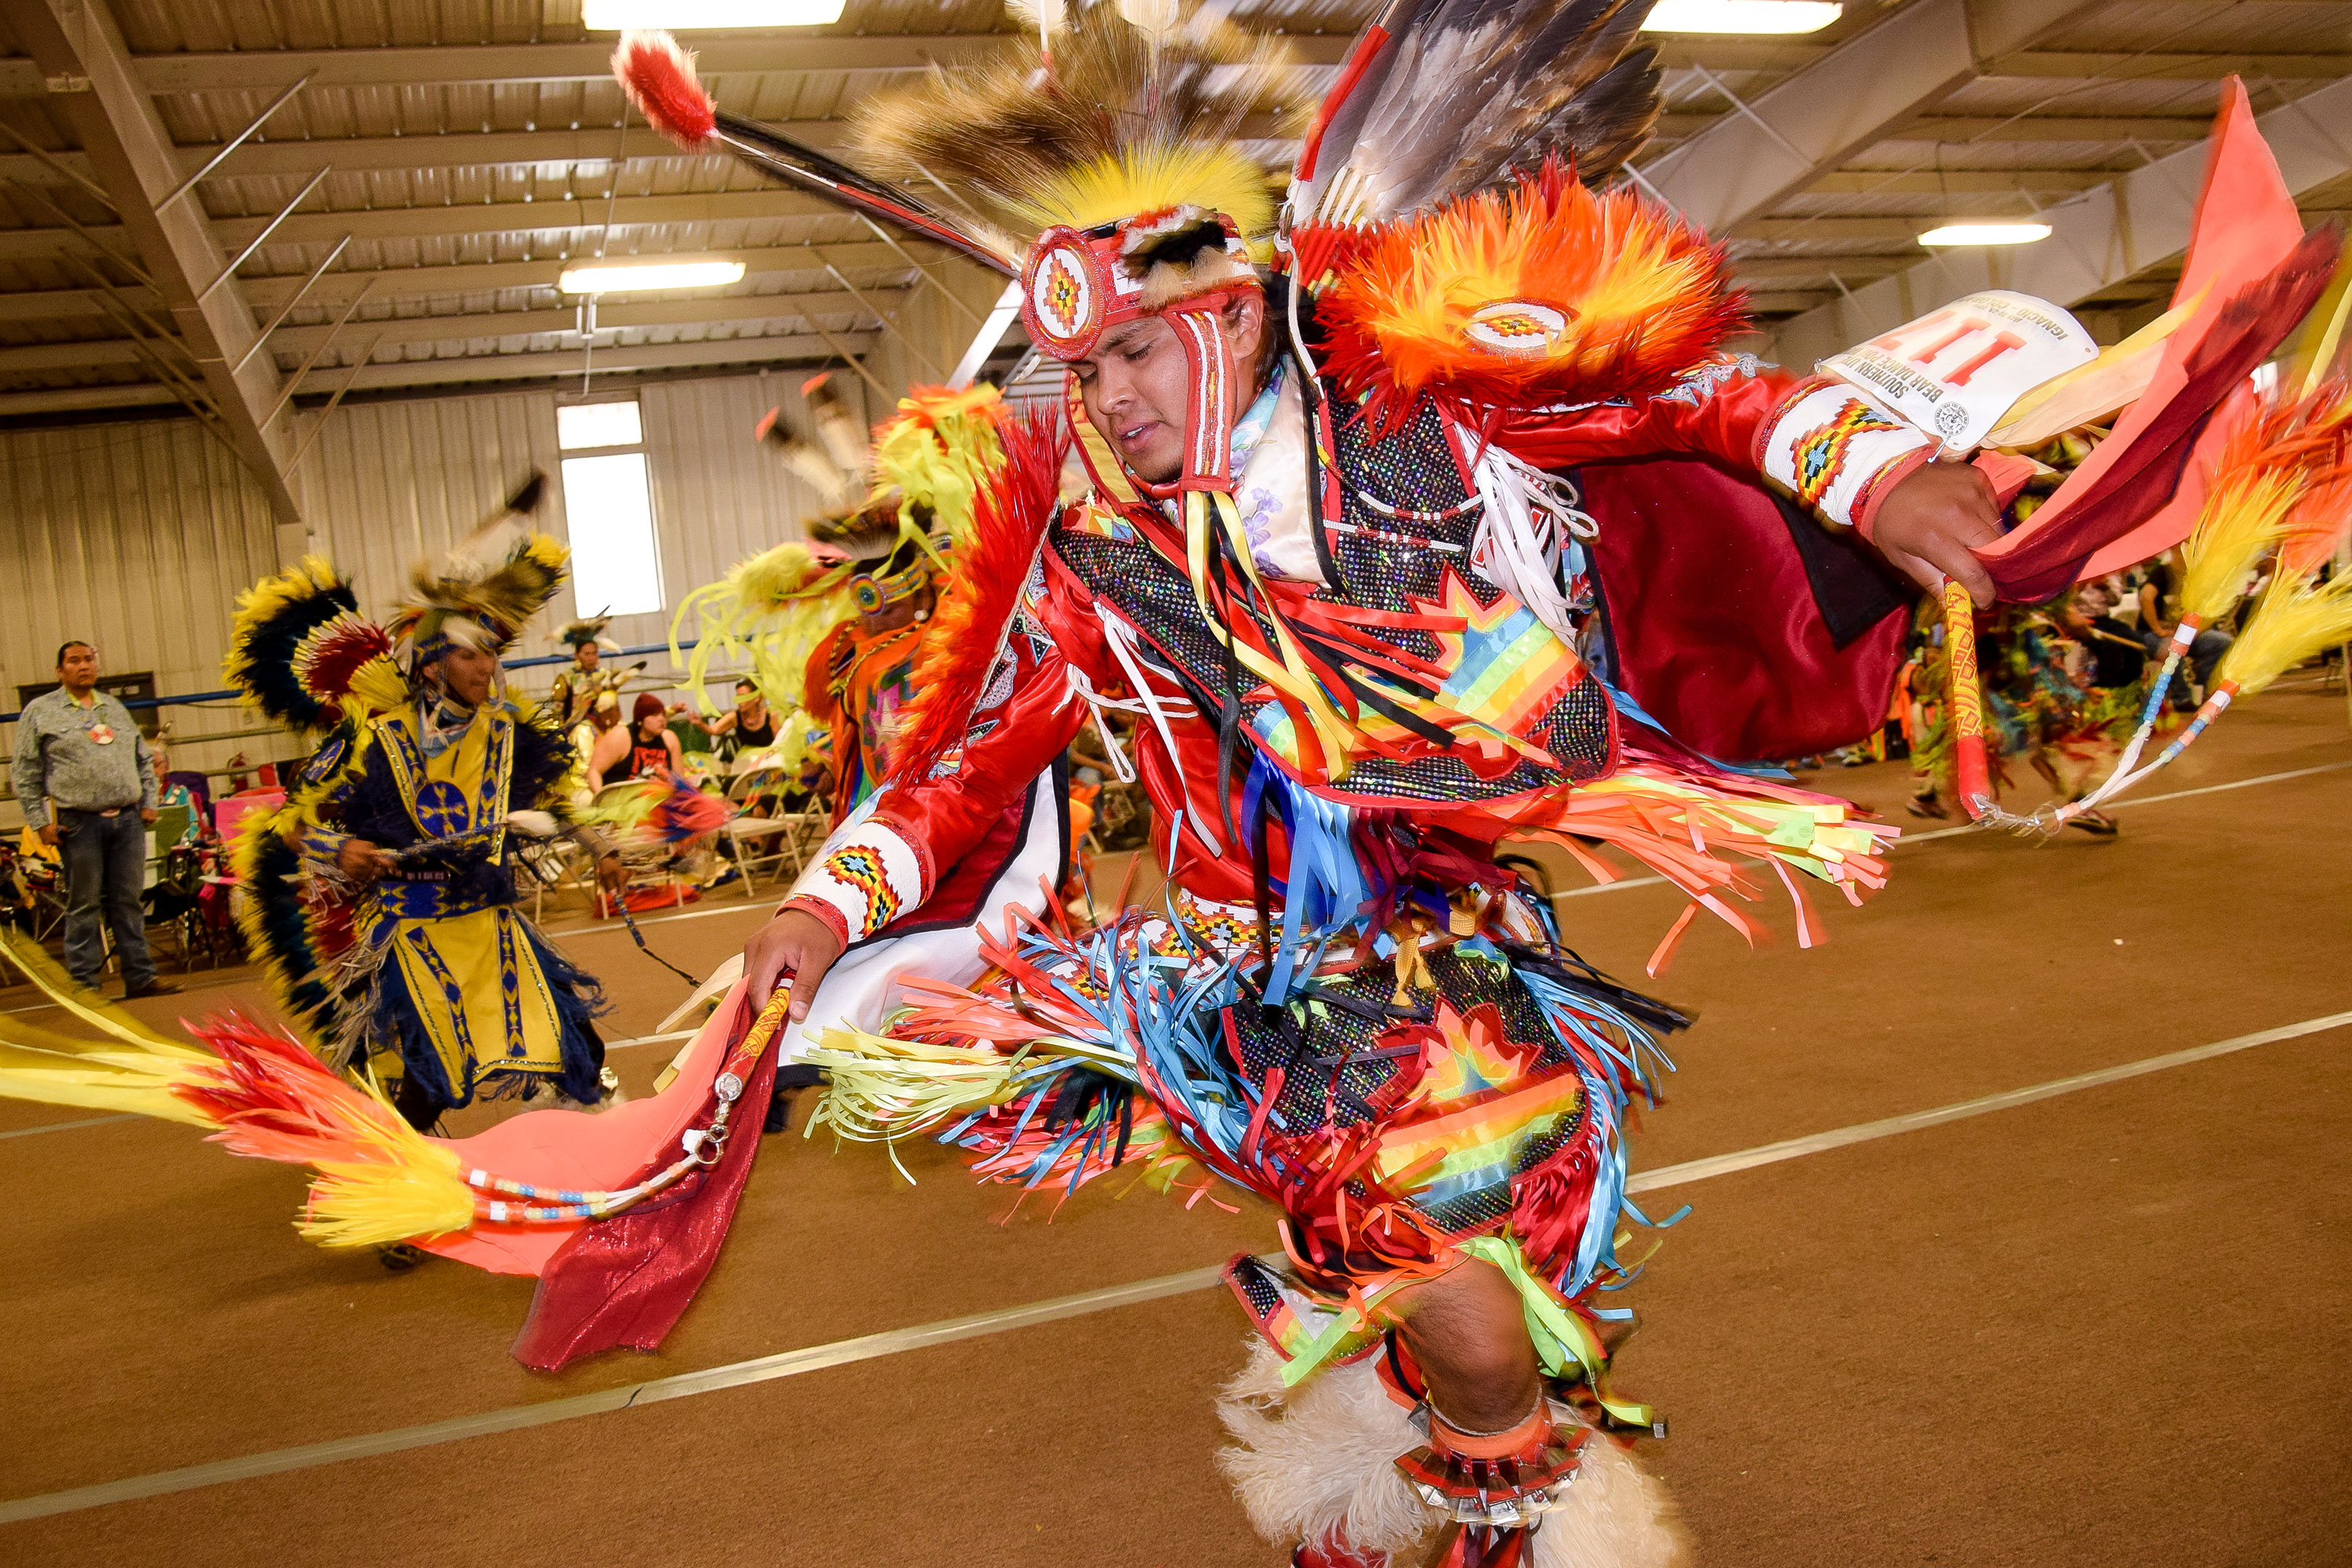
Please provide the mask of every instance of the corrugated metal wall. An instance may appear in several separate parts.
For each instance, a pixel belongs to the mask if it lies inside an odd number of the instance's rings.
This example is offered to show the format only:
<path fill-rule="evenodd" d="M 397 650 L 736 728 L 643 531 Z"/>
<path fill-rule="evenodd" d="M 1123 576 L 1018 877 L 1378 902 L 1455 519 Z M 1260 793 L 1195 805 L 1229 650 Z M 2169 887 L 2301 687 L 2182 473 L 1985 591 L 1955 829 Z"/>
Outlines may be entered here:
<path fill-rule="evenodd" d="M 381 606 L 394 594 L 410 562 L 444 552 L 478 523 L 533 466 L 558 477 L 554 391 L 541 390 L 348 406 L 336 411 L 297 477 L 298 496 L 319 548 L 353 575 L 367 606 Z M 749 554 L 799 535 L 798 520 L 817 502 L 752 436 L 760 416 L 780 403 L 803 431 L 808 428 L 797 375 L 753 376 L 658 384 L 635 389 L 642 408 L 666 601 L 670 606 Z M 579 612 L 568 589 L 518 649 L 522 657 L 556 651 L 555 628 Z M 620 617 L 610 635 L 631 647 L 663 641 L 669 632 L 667 613 Z M 553 484 L 540 523 L 560 538 L 567 535 L 560 484 Z M 862 387 L 845 388 L 856 408 Z"/>
<path fill-rule="evenodd" d="M 218 689 L 228 618 L 237 593 L 275 566 L 273 529 L 268 505 L 237 460 L 191 419 L 0 433 L 0 671 L 11 711 L 18 684 L 54 679 L 56 647 L 70 637 L 93 642 L 108 673 L 153 671 L 159 693 Z M 251 717 L 226 705 L 170 710 L 174 735 L 185 737 L 252 727 Z M 210 766 L 229 757 L 235 743 L 184 747 L 174 766 Z M 0 730 L 0 743 L 13 747 L 14 726 Z"/>
<path fill-rule="evenodd" d="M 96 642 L 109 672 L 152 669 L 163 694 L 215 689 L 236 594 L 277 566 L 268 508 L 234 458 L 190 420 L 0 434 L 0 672 L 9 686 L 51 676 L 56 645 L 70 636 Z M 558 476 L 553 389 L 341 406 L 327 421 L 293 479 L 314 548 L 353 575 L 367 610 L 385 608 L 413 560 L 446 552 L 535 466 Z M 761 415 L 781 404 L 796 429 L 811 433 L 796 373 L 667 383 L 635 388 L 642 405 L 666 598 L 669 606 L 742 558 L 792 537 L 816 500 L 752 435 Z M 253 718 L 231 709 L 169 709 L 183 766 L 219 766 L 241 744 L 258 759 L 289 751 L 282 739 L 185 744 L 199 735 L 252 727 Z M 520 656 L 556 652 L 555 628 L 577 612 L 568 589 L 522 641 Z M 626 647 L 666 639 L 668 613 L 616 620 L 612 633 Z M 567 536 L 560 484 L 553 484 L 540 522 L 558 537 Z M 845 371 L 843 390 L 860 415 L 877 399 Z M 543 689 L 551 671 L 531 671 L 530 688 Z M 303 413 L 298 442 L 321 416 Z"/>

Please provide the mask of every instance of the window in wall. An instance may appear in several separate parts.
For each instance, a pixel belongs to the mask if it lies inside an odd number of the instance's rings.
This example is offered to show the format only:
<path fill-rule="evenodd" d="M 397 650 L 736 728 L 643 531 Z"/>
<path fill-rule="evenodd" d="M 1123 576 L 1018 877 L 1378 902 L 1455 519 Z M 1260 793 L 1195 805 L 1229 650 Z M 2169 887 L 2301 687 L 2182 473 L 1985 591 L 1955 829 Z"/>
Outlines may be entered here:
<path fill-rule="evenodd" d="M 625 615 L 660 611 L 665 604 L 639 405 L 633 399 L 562 406 L 557 409 L 559 447 L 568 454 L 562 461 L 562 477 L 570 531 L 574 598 L 580 613 Z"/>

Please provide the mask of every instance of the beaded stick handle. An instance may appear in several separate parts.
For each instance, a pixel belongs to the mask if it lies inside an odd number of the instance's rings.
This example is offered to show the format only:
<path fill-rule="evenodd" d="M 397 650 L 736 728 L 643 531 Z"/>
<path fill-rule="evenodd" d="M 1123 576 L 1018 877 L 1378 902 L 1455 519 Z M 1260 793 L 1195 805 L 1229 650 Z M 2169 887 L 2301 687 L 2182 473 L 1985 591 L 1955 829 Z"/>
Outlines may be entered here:
<path fill-rule="evenodd" d="M 1993 806 L 1983 726 L 1981 689 L 1974 632 L 1973 605 L 1967 590 L 1956 581 L 1947 581 L 1943 595 L 1945 642 L 1949 671 L 1948 705 L 1956 745 L 1957 784 L 1960 801 L 1972 819 L 1982 819 Z"/>

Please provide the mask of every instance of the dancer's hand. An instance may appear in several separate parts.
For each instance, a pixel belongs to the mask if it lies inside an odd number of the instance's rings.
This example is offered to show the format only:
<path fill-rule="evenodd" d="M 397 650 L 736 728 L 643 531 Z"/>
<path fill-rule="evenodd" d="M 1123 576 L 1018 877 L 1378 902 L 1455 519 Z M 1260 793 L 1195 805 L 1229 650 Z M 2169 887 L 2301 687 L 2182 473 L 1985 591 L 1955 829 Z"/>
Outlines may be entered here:
<path fill-rule="evenodd" d="M 595 869 L 599 885 L 608 893 L 617 898 L 625 893 L 628 879 L 626 869 L 618 852 L 609 852 L 599 859 Z"/>
<path fill-rule="evenodd" d="M 373 844 L 357 838 L 346 839 L 337 851 L 338 868 L 353 883 L 363 884 L 373 879 L 394 862 L 394 857 Z"/>
<path fill-rule="evenodd" d="M 1939 590 L 1947 577 L 1958 582 L 1979 607 L 1993 603 L 1996 586 L 1981 561 L 1970 550 L 1999 539 L 1999 510 L 1990 481 L 1971 463 L 1938 460 L 1927 463 L 1899 481 L 1881 503 L 1870 540 L 1894 565 L 1930 590 Z"/>
<path fill-rule="evenodd" d="M 804 1018 L 819 984 L 844 950 L 831 925 L 804 910 L 783 909 L 747 943 L 743 961 L 748 998 L 756 1005 L 764 1005 L 782 978 L 790 974 L 795 980 L 787 1017 L 795 1025 Z"/>

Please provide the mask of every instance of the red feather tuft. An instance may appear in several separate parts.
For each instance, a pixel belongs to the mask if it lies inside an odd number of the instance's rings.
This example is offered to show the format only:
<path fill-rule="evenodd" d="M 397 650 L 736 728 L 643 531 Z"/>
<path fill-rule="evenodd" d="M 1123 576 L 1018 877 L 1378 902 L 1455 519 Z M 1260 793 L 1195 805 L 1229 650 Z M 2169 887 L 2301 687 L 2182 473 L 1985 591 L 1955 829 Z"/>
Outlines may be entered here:
<path fill-rule="evenodd" d="M 614 72 L 628 97 L 655 130 L 688 149 L 698 148 L 711 134 L 715 126 L 715 105 L 696 77 L 692 57 L 678 47 L 667 33 L 656 31 L 625 31 L 613 58 Z"/>
<path fill-rule="evenodd" d="M 387 1103 L 329 1070 L 298 1041 L 233 1014 L 209 1020 L 191 1032 L 221 1058 L 208 1083 L 182 1085 L 173 1091 L 222 1124 L 213 1138 L 240 1154 L 299 1163 L 381 1160 L 383 1135 L 393 1131 L 396 1114 Z"/>
<path fill-rule="evenodd" d="M 907 709 L 891 752 L 889 783 L 895 787 L 922 780 L 964 737 L 972 711 L 1003 644 L 1043 533 L 1056 514 L 1062 463 L 1069 440 L 1056 410 L 1002 423 L 1003 465 L 992 472 L 976 499 L 971 531 L 953 551 L 936 613 L 914 662 L 909 682 L 919 694 Z"/>
<path fill-rule="evenodd" d="M 393 643 L 383 628 L 348 612 L 313 632 L 297 650 L 293 660 L 295 674 L 306 691 L 322 702 L 333 702 L 349 692 L 353 675 L 373 658 L 391 654 Z"/>

